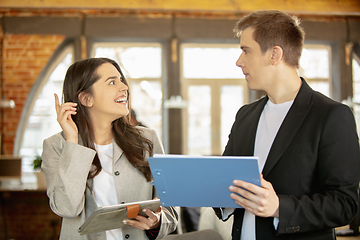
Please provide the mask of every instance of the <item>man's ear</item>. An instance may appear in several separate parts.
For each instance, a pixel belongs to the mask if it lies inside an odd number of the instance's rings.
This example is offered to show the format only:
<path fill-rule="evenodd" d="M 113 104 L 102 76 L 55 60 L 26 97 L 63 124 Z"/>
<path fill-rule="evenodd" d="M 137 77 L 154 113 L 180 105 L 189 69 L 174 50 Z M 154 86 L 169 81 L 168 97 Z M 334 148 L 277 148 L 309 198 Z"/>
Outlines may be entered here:
<path fill-rule="evenodd" d="M 272 50 L 271 59 L 273 65 L 275 65 L 281 61 L 283 57 L 283 49 L 279 46 L 274 46 Z"/>
<path fill-rule="evenodd" d="M 82 105 L 86 106 L 87 107 L 91 107 L 93 106 L 92 97 L 89 93 L 81 92 L 78 97 Z"/>

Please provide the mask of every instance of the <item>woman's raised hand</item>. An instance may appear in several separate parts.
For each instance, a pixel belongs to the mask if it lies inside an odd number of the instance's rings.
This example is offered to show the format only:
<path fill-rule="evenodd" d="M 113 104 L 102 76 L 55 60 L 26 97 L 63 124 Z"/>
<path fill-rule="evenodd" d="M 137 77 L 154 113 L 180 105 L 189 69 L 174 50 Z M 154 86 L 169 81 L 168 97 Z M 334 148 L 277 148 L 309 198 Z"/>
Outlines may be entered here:
<path fill-rule="evenodd" d="M 76 113 L 76 108 L 77 104 L 72 102 L 68 102 L 60 105 L 59 103 L 59 99 L 57 95 L 58 94 L 54 94 L 55 98 L 55 107 L 57 115 L 57 120 L 61 127 L 63 131 L 66 138 L 66 141 L 72 142 L 77 144 L 78 142 L 78 129 L 76 125 L 72 119 L 71 115 L 75 115 L 77 112 Z"/>

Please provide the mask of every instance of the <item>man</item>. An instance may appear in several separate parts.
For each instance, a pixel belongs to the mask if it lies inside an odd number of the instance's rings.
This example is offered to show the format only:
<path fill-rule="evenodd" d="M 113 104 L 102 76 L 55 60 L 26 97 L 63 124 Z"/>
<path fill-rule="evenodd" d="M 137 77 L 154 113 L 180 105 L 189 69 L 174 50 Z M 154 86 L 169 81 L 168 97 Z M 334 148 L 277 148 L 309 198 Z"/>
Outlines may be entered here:
<path fill-rule="evenodd" d="M 311 89 L 303 78 L 299 77 L 297 71 L 304 41 L 304 31 L 300 28 L 298 19 L 278 11 L 259 11 L 248 15 L 239 21 L 235 30 L 240 38 L 240 47 L 243 51 L 236 63 L 243 70 L 249 89 L 266 91 L 267 95 L 256 102 L 244 106 L 238 111 L 223 156 L 258 156 L 262 187 L 238 180 L 234 180 L 233 185 L 229 187 L 231 196 L 240 207 L 236 209 L 215 209 L 216 215 L 224 220 L 234 213 L 232 236 L 235 240 L 306 239 L 336 239 L 334 228 L 348 224 L 357 212 L 358 206 L 358 191 L 360 172 L 360 164 L 359 145 L 354 118 L 351 110 L 346 106 L 334 101 Z"/>
<path fill-rule="evenodd" d="M 137 116 L 136 113 L 132 108 L 130 114 L 130 123 L 134 126 L 139 126 L 146 127 L 146 126 L 142 124 L 142 123 L 137 120 Z"/>

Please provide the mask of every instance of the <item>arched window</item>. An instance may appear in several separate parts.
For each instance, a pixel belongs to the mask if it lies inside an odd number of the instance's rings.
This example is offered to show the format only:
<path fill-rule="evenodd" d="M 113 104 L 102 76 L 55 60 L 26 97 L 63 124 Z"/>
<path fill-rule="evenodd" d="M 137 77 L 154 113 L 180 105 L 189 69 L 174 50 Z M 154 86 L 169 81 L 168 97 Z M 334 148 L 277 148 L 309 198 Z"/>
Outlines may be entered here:
<path fill-rule="evenodd" d="M 48 137 L 62 130 L 56 120 L 56 112 L 54 106 L 54 92 L 61 98 L 63 81 L 67 70 L 73 61 L 73 44 L 62 47 L 59 48 L 59 52 L 54 54 L 54 58 L 49 63 L 42 75 L 40 76 L 30 92 L 22 114 L 16 136 L 14 150 L 14 154 L 22 156 L 22 170 L 23 174 L 22 181 L 25 183 L 32 182 L 33 174 L 32 162 L 36 154 L 41 156 L 43 140 Z"/>

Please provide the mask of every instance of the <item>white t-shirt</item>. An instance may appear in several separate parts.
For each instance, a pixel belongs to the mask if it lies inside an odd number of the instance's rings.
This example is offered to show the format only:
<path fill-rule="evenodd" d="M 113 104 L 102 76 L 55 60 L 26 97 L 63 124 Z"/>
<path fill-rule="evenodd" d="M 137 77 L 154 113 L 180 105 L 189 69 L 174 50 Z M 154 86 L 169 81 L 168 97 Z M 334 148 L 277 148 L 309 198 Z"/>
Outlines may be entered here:
<path fill-rule="evenodd" d="M 101 163 L 102 169 L 100 173 L 93 179 L 93 186 L 96 202 L 99 207 L 113 205 L 118 204 L 114 181 L 112 168 L 113 158 L 113 145 L 112 143 L 108 145 L 100 145 L 94 144 Z M 122 240 L 122 228 L 106 231 L 106 240 Z"/>
<path fill-rule="evenodd" d="M 268 100 L 260 117 L 256 135 L 254 151 L 254 156 L 257 156 L 259 160 L 259 171 L 262 172 L 264 166 L 269 152 L 273 142 L 280 127 L 284 119 L 293 103 L 293 100 L 279 104 L 275 104 Z M 241 236 L 240 240 L 255 240 L 256 238 L 255 215 L 245 210 L 243 221 Z M 278 222 L 278 218 L 274 218 L 274 223 L 277 227 Z"/>

